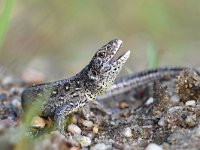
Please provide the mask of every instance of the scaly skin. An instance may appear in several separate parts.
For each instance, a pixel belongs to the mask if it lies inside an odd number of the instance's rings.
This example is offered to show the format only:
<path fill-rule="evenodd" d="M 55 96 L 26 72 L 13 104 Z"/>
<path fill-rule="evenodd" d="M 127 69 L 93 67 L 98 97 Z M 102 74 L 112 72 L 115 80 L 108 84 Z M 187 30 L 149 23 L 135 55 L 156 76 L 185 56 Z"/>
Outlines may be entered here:
<path fill-rule="evenodd" d="M 55 122 L 59 131 L 63 134 L 65 134 L 64 128 L 65 116 L 73 112 L 74 112 L 83 107 L 89 102 L 95 100 L 97 96 L 101 94 L 104 91 L 110 86 L 111 86 L 125 63 L 129 57 L 130 51 L 127 52 L 119 57 L 118 59 L 114 60 L 112 59 L 122 45 L 122 41 L 117 39 L 111 41 L 107 44 L 102 47 L 97 51 L 92 59 L 88 65 L 84 69 L 74 76 L 70 78 L 49 83 L 46 83 L 29 87 L 24 90 L 22 94 L 22 104 L 25 109 L 29 106 L 31 106 L 31 103 L 37 100 L 38 97 L 42 98 L 43 103 L 40 110 L 40 116 L 44 117 L 48 117 L 52 118 Z M 50 96 L 48 96 L 47 92 L 50 92 Z"/>

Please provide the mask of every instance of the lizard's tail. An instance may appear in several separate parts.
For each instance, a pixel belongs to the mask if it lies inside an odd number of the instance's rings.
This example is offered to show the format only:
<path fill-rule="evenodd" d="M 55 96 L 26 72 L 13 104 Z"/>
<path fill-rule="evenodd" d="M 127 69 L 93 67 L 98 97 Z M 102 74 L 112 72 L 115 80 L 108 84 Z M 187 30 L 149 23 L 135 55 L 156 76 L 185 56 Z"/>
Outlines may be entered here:
<path fill-rule="evenodd" d="M 120 78 L 121 79 L 116 80 L 115 84 L 110 87 L 107 91 L 97 98 L 102 99 L 112 96 L 127 92 L 128 91 L 143 85 L 154 82 L 158 80 L 174 78 L 177 75 L 182 71 L 186 69 L 194 69 L 194 70 L 200 77 L 200 68 L 179 67 L 178 67 L 162 67 L 160 68 L 150 69 L 136 73 L 135 74 Z"/>

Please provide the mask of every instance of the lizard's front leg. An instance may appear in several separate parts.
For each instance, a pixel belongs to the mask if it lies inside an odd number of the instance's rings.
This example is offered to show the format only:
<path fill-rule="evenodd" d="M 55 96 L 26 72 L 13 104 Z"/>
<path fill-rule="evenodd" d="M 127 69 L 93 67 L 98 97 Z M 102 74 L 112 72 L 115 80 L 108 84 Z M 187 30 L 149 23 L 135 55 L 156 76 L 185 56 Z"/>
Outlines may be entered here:
<path fill-rule="evenodd" d="M 65 118 L 66 116 L 74 111 L 75 111 L 75 110 L 74 106 L 67 104 L 65 105 L 64 105 L 58 108 L 55 113 L 54 119 L 56 124 L 56 128 L 60 131 L 61 134 L 65 135 Z"/>
<path fill-rule="evenodd" d="M 74 103 L 70 102 L 64 105 L 59 107 L 56 111 L 54 117 L 54 118 L 56 125 L 57 129 L 59 130 L 61 134 L 65 135 L 65 117 L 71 113 L 76 111 L 81 108 L 86 104 L 85 101 L 83 103 L 79 103 L 77 100 L 76 103 Z"/>

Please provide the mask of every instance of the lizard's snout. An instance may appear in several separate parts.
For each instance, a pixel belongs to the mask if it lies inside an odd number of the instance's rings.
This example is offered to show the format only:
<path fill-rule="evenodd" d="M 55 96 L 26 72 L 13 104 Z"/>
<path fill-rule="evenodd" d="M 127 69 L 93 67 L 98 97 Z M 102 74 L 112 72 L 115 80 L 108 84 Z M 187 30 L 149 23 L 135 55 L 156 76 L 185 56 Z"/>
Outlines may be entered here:
<path fill-rule="evenodd" d="M 129 58 L 130 54 L 130 50 L 120 56 L 116 59 L 115 60 L 115 55 L 119 50 L 122 46 L 123 42 L 123 41 L 119 39 L 115 39 L 109 42 L 113 47 L 113 49 L 111 49 L 113 53 L 111 53 L 111 57 L 109 61 L 107 62 L 110 64 L 118 63 L 121 62 L 125 63 L 128 58 Z"/>

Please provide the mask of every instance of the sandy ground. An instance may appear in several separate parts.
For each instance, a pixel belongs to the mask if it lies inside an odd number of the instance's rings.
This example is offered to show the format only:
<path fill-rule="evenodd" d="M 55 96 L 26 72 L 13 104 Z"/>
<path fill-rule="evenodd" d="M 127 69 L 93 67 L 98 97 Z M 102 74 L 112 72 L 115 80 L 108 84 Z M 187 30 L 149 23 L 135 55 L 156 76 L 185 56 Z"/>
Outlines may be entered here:
<path fill-rule="evenodd" d="M 28 123 L 24 121 L 28 114 L 23 111 L 21 104 L 21 94 L 25 86 L 28 85 L 27 81 L 19 81 L 13 78 L 7 76 L 1 80 L 0 89 L 0 141 L 1 149 L 48 149 L 78 150 L 80 149 L 85 150 L 89 149 L 96 150 L 109 150 L 114 149 L 118 150 L 141 149 L 151 150 L 155 149 L 157 150 L 186 149 L 195 150 L 200 149 L 200 125 L 199 121 L 200 113 L 200 77 L 190 70 L 188 70 L 183 72 L 174 79 L 170 80 L 167 79 L 153 83 L 134 89 L 126 93 L 100 101 L 102 108 L 95 104 L 91 104 L 89 116 L 87 119 L 83 116 L 81 111 L 71 115 L 66 118 L 66 137 L 60 134 L 54 129 L 52 120 L 48 118 L 45 119 L 38 116 L 31 118 L 31 122 Z M 30 81 L 37 82 L 32 80 Z"/>

